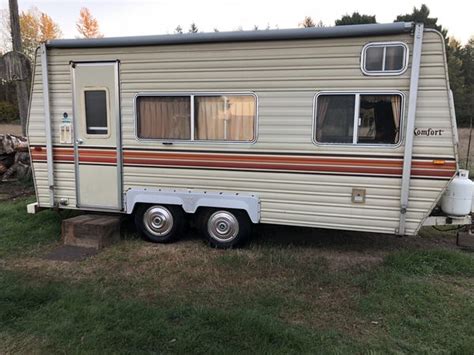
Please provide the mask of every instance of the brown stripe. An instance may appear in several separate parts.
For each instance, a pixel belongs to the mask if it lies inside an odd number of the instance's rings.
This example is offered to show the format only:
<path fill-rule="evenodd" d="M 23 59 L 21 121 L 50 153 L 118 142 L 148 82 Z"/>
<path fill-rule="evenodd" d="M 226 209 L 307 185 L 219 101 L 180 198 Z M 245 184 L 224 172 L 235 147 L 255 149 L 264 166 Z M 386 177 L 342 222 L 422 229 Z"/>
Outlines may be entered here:
<path fill-rule="evenodd" d="M 186 167 L 212 168 L 269 171 L 327 172 L 338 173 L 365 174 L 401 176 L 403 163 L 402 159 L 350 158 L 292 155 L 280 155 L 276 156 L 257 153 L 250 155 L 246 154 L 224 153 L 215 154 L 205 153 L 144 151 L 124 151 L 124 164 L 137 166 Z M 431 161 L 420 161 L 414 160 L 412 164 L 412 176 L 453 177 L 457 164 L 453 161 L 447 161 L 442 165 L 435 164 Z M 81 148 L 79 152 L 79 163 L 117 164 L 116 149 L 105 150 L 107 149 Z M 66 147 L 55 147 L 53 151 L 53 159 L 57 162 L 69 162 L 74 161 L 74 149 Z M 42 161 L 47 159 L 45 150 L 31 149 L 32 161 Z"/>

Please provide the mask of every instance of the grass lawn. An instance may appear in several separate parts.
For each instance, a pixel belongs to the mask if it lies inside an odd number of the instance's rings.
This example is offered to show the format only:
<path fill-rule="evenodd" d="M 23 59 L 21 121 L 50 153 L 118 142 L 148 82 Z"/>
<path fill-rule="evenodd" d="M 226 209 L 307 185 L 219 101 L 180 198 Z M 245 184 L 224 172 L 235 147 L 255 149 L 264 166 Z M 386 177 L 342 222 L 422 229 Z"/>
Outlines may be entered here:
<path fill-rule="evenodd" d="M 456 250 L 452 233 L 434 233 L 428 228 L 418 238 L 409 238 L 271 226 L 259 227 L 255 240 L 245 249 L 225 251 L 210 249 L 190 232 L 178 244 L 156 245 L 140 241 L 130 228 L 123 241 L 84 261 L 71 263 L 46 260 L 41 257 L 59 244 L 60 221 L 70 214 L 46 211 L 34 216 L 27 215 L 25 205 L 32 199 L 22 197 L 16 200 L 0 202 L 0 353 L 271 353 L 461 353 L 472 354 L 474 350 L 474 254 Z"/>

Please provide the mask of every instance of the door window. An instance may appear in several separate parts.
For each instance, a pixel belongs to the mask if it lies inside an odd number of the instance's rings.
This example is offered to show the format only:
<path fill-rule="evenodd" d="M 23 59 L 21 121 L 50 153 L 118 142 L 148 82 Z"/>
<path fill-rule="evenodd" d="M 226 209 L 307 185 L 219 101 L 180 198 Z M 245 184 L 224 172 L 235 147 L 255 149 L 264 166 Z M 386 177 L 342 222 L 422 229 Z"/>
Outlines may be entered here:
<path fill-rule="evenodd" d="M 107 91 L 104 89 L 97 90 L 95 89 L 93 90 L 87 90 L 84 92 L 85 106 L 86 133 L 92 135 L 108 135 L 107 102 Z"/>

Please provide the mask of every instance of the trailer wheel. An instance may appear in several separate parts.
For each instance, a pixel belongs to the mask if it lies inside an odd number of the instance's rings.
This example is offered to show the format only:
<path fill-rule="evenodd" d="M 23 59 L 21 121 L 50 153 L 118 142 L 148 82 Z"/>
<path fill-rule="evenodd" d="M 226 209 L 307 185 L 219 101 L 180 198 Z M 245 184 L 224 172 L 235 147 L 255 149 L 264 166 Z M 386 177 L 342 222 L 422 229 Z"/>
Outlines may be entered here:
<path fill-rule="evenodd" d="M 143 238 L 148 241 L 156 243 L 167 243 L 175 241 L 182 234 L 184 223 L 184 214 L 182 210 L 179 206 L 174 206 L 170 205 L 166 206 L 162 205 L 140 205 L 135 214 L 135 223 L 138 230 Z"/>
<path fill-rule="evenodd" d="M 200 219 L 201 223 L 201 232 L 212 247 L 223 249 L 233 248 L 240 246 L 247 241 L 251 233 L 251 223 L 248 216 L 245 211 L 235 210 L 209 209 L 204 211 L 204 212 Z"/>

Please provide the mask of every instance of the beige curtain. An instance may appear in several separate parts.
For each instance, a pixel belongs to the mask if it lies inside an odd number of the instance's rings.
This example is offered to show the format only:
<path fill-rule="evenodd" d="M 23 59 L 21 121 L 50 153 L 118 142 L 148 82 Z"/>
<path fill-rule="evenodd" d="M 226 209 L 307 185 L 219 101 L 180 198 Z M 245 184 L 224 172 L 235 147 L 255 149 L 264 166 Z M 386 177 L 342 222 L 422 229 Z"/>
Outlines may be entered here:
<path fill-rule="evenodd" d="M 395 138 L 394 142 L 398 142 L 399 138 L 400 130 L 400 126 L 401 106 L 401 97 L 398 95 L 395 95 L 391 96 L 391 101 L 393 116 L 394 124 L 397 131 L 396 130 Z"/>
<path fill-rule="evenodd" d="M 139 138 L 152 139 L 190 139 L 190 97 L 176 97 L 144 96 L 137 99 L 138 117 L 138 134 Z"/>
<path fill-rule="evenodd" d="M 254 96 L 197 96 L 194 98 L 195 106 L 195 138 L 199 140 L 217 140 L 240 141 L 252 141 L 254 138 L 254 122 L 256 118 L 256 104 Z"/>
<path fill-rule="evenodd" d="M 316 140 L 320 141 L 320 140 L 322 136 L 324 123 L 326 116 L 329 104 L 330 98 L 326 96 L 319 96 L 317 100 L 317 127 Z"/>

